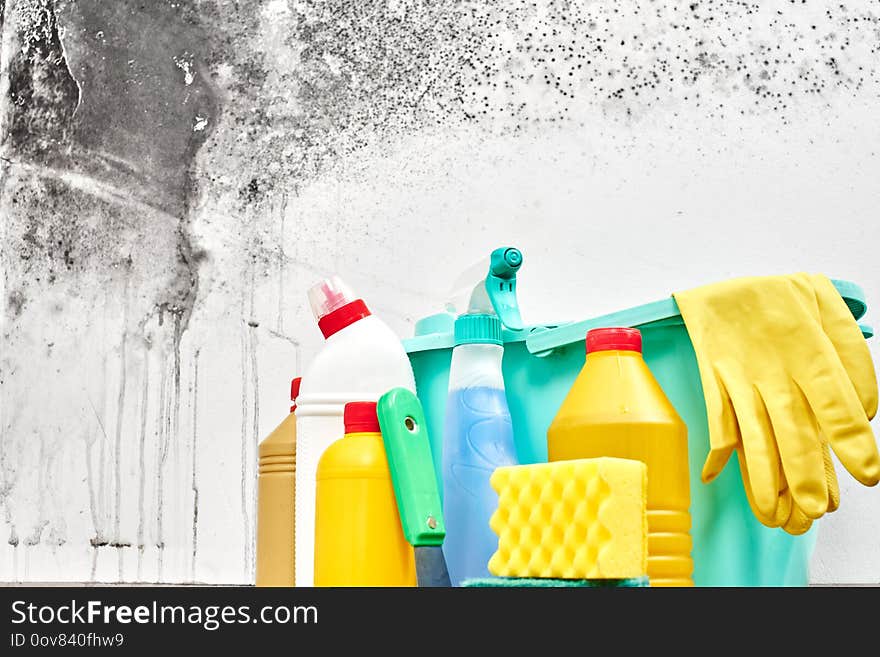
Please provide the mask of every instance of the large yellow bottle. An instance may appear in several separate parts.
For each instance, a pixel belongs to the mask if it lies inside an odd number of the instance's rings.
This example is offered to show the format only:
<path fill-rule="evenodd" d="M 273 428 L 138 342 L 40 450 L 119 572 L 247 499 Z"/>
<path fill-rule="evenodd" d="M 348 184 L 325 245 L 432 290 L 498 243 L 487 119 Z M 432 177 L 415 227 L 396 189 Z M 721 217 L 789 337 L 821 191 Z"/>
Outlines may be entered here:
<path fill-rule="evenodd" d="M 257 503 L 256 586 L 274 587 L 294 586 L 294 548 L 295 532 L 294 521 L 296 446 L 295 402 L 302 378 L 294 378 L 291 385 L 291 412 L 273 432 L 259 444 L 259 457 Z"/>
<path fill-rule="evenodd" d="M 404 537 L 377 416 L 377 404 L 373 402 L 350 402 L 344 408 L 345 436 L 328 446 L 317 465 L 315 531 L 314 585 L 319 586 L 416 586 L 414 550 Z"/>
<path fill-rule="evenodd" d="M 585 364 L 548 430 L 548 456 L 551 461 L 607 456 L 640 460 L 647 464 L 648 574 L 651 586 L 693 586 L 690 529 L 687 429 L 642 358 L 640 333 L 637 329 L 612 328 L 590 330 L 587 335 L 587 355 Z"/>

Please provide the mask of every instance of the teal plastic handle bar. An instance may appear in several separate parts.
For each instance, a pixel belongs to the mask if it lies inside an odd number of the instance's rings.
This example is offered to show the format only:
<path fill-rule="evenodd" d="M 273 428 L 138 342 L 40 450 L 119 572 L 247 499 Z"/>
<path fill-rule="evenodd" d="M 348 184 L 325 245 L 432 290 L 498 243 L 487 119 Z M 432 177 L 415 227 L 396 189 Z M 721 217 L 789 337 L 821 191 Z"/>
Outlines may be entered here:
<path fill-rule="evenodd" d="M 530 334 L 526 340 L 528 351 L 533 354 L 541 354 L 566 345 L 582 341 L 589 329 L 615 326 L 636 327 L 667 321 L 682 322 L 679 309 L 673 297 L 646 304 L 623 311 L 583 321 L 564 324 L 556 328 L 536 331 Z M 841 295 L 856 320 L 860 319 L 867 311 L 864 292 L 857 284 L 847 281 L 832 279 L 832 283 Z M 874 334 L 871 327 L 861 326 L 866 339 Z"/>
<path fill-rule="evenodd" d="M 445 536 L 445 529 L 426 422 L 421 403 L 412 391 L 402 388 L 393 388 L 379 399 L 377 412 L 403 530 L 406 540 L 415 547 L 442 545 Z"/>
<path fill-rule="evenodd" d="M 485 282 L 486 289 L 494 310 L 504 326 L 512 330 L 519 330 L 524 329 L 516 296 L 516 275 L 522 264 L 523 260 L 522 252 L 513 247 L 502 247 L 494 250 L 490 257 L 490 266 Z"/>

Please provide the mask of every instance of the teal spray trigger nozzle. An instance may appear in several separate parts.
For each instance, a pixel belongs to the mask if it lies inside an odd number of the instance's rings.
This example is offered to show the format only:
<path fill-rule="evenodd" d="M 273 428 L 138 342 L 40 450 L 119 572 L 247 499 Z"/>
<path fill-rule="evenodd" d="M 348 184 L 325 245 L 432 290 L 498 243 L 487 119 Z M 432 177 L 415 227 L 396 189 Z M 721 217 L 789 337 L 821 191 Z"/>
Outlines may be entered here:
<path fill-rule="evenodd" d="M 490 274 L 504 280 L 515 278 L 516 274 L 522 263 L 522 253 L 517 249 L 513 247 L 501 247 L 493 251 L 490 257 Z"/>
<path fill-rule="evenodd" d="M 516 275 L 523 262 L 523 255 L 519 249 L 512 247 L 503 247 L 493 250 L 489 256 L 483 258 L 469 267 L 456 279 L 446 305 L 447 312 L 451 314 L 495 314 L 504 326 L 511 330 L 522 330 L 523 326 L 516 296 Z"/>
<path fill-rule="evenodd" d="M 521 251 L 513 247 L 501 247 L 493 251 L 490 258 L 490 265 L 485 284 L 486 290 L 493 308 L 504 326 L 512 330 L 523 330 L 523 325 L 516 296 L 516 274 L 522 264 L 523 258 Z"/>

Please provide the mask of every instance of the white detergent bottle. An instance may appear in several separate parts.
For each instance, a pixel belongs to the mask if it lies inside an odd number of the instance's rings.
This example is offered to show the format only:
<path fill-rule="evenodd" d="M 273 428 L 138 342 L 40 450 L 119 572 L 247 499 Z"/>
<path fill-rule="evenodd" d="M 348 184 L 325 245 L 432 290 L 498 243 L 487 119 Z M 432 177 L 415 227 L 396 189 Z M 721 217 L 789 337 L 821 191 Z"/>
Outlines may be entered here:
<path fill-rule="evenodd" d="M 297 399 L 296 425 L 297 435 L 297 464 L 295 478 L 295 582 L 297 586 L 314 586 L 314 568 L 315 497 L 317 464 L 324 450 L 344 433 L 343 411 L 346 403 L 356 401 L 375 401 L 393 387 L 403 387 L 415 392 L 415 382 L 410 362 L 400 339 L 384 322 L 372 315 L 363 300 L 356 297 L 337 276 L 319 282 L 308 293 L 311 308 L 327 342 L 304 373 L 302 386 Z"/>

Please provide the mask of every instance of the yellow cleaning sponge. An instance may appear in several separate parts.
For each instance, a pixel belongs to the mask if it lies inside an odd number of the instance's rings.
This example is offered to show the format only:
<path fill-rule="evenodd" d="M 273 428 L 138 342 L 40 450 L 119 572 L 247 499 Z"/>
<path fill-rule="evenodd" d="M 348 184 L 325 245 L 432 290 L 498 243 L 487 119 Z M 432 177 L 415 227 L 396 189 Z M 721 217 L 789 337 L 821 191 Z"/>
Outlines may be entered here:
<path fill-rule="evenodd" d="M 498 549 L 488 562 L 489 571 L 495 576 L 573 579 L 618 579 L 640 577 L 647 572 L 646 465 L 639 461 L 616 458 L 594 458 L 497 468 L 489 481 L 499 496 L 499 504 L 489 524 L 499 538 Z"/>

